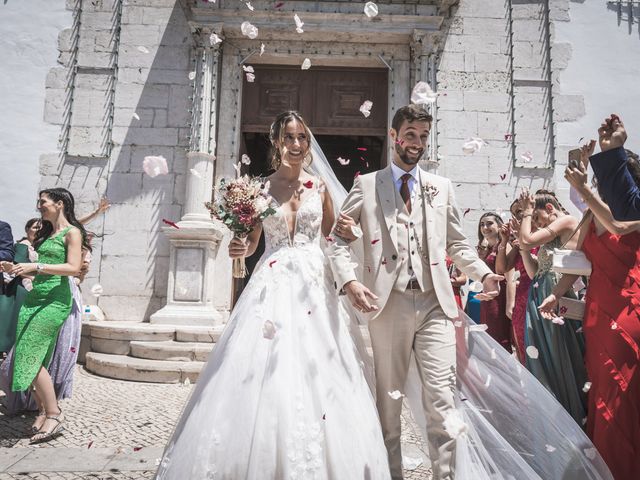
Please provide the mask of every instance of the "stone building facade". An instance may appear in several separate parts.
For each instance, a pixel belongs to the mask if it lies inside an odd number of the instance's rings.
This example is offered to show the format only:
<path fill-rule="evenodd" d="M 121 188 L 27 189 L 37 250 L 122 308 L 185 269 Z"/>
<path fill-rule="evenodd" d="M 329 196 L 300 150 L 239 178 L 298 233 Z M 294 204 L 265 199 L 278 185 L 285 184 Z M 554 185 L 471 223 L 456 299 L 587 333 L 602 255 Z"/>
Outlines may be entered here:
<path fill-rule="evenodd" d="M 382 151 L 366 168 L 384 166 L 388 157 L 384 135 L 395 109 L 407 103 L 414 83 L 426 80 L 440 95 L 431 109 L 435 119 L 430 156 L 423 166 L 452 179 L 470 240 L 475 242 L 476 220 L 486 210 L 506 210 L 522 186 L 554 188 L 563 171 L 569 146 L 558 143 L 556 129 L 564 122 L 574 122 L 584 114 L 583 97 L 561 93 L 558 78 L 571 55 L 571 46 L 554 41 L 556 24 L 569 21 L 570 0 L 388 0 L 380 3 L 377 17 L 366 17 L 362 1 L 294 1 L 98 0 L 66 0 L 75 23 L 59 35 L 59 64 L 47 77 L 46 121 L 61 126 L 60 151 L 41 156 L 41 187 L 64 186 L 76 193 L 80 209 L 87 209 L 107 194 L 113 206 L 91 229 L 96 233 L 94 263 L 86 285 L 101 283 L 104 293 L 97 301 L 109 320 L 206 325 L 224 322 L 231 303 L 230 263 L 225 253 L 229 235 L 222 226 L 211 220 L 203 205 L 217 179 L 235 175 L 234 167 L 242 154 L 258 148 L 268 125 L 249 122 L 283 106 L 296 106 L 292 83 L 306 57 L 312 66 L 305 72 L 317 108 L 327 112 L 315 128 L 333 142 L 368 141 Z M 143 173 L 142 162 L 147 155 L 161 155 L 168 160 L 169 174 L 152 178 Z M 482 137 L 488 144 L 472 156 L 462 154 L 462 143 L 472 137 Z M 378 96 L 368 120 L 356 110 L 369 91 Z M 385 90 L 380 94 L 380 81 L 358 84 L 359 75 L 384 75 Z M 248 20 L 260 32 L 255 40 L 242 35 L 241 24 Z M 243 66 L 252 66 L 256 73 L 255 84 L 247 81 Z M 296 32 L 294 13 L 304 22 L 303 33 Z M 162 220 L 178 223 L 178 230 Z"/>

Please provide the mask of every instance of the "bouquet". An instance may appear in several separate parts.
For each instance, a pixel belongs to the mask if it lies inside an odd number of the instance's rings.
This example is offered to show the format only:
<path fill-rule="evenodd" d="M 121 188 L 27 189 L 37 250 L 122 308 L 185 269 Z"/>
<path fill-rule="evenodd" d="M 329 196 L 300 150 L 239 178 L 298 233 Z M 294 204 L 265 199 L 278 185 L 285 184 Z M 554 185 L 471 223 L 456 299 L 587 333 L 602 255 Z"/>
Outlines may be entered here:
<path fill-rule="evenodd" d="M 265 182 L 260 178 L 250 178 L 247 174 L 231 180 L 221 179 L 218 186 L 214 191 L 214 202 L 206 202 L 205 206 L 213 216 L 225 224 L 233 233 L 235 237 L 243 239 L 263 220 L 270 215 L 276 213 L 275 209 L 271 207 L 270 197 L 268 193 L 269 187 L 269 182 Z M 233 260 L 233 278 L 242 278 L 246 276 L 245 258 L 238 258 Z"/>

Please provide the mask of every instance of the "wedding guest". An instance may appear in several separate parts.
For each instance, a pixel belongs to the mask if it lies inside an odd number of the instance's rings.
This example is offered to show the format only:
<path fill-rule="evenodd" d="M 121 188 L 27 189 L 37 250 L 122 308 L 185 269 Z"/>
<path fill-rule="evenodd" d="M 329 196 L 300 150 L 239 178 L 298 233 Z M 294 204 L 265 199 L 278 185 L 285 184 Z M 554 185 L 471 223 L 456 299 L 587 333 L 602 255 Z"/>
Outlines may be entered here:
<path fill-rule="evenodd" d="M 68 316 L 72 307 L 72 297 L 68 277 L 77 275 L 81 269 L 81 249 L 89 247 L 85 230 L 75 217 L 73 196 L 66 190 L 59 187 L 40 191 L 38 207 L 43 219 L 42 226 L 36 235 L 35 244 L 39 256 L 38 263 L 3 264 L 3 270 L 15 275 L 35 273 L 32 290 L 28 293 L 19 315 L 14 356 L 11 391 L 31 389 L 41 410 L 46 412 L 46 416 L 38 433 L 31 437 L 31 444 L 51 440 L 62 432 L 64 416 L 58 404 L 52 380 L 46 367 L 50 360 L 60 328 Z"/>
<path fill-rule="evenodd" d="M 522 210 L 517 199 L 512 203 L 510 210 L 512 217 L 509 224 L 504 224 L 500 230 L 500 242 L 496 259 L 496 273 L 503 274 L 513 270 L 513 277 L 511 283 L 515 288 L 513 295 L 513 306 L 511 311 L 507 310 L 507 316 L 511 313 L 512 338 L 516 353 L 521 363 L 525 364 L 526 360 L 525 349 L 525 326 L 527 302 L 531 280 L 538 269 L 536 254 L 537 246 L 530 250 L 521 247 L 518 238 L 522 216 Z"/>
<path fill-rule="evenodd" d="M 580 233 L 577 248 L 582 250 L 593 266 L 585 299 L 585 315 L 582 323 L 586 346 L 585 363 L 590 384 L 584 384 L 588 394 L 587 433 L 608 465 L 615 478 L 620 480 L 640 478 L 640 457 L 638 451 L 640 441 L 640 222 L 622 222 L 615 220 L 609 208 L 598 195 L 591 191 L 587 183 L 587 161 L 595 146 L 595 142 L 582 148 L 583 162 L 580 168 L 567 168 L 564 175 L 586 202 L 590 210 L 588 219 Z M 549 320 L 555 317 L 559 298 L 570 288 L 578 276 L 565 274 L 539 308 Z M 640 185 L 640 163 L 635 153 L 627 156 L 627 169 L 632 175 L 636 185 Z"/>
<path fill-rule="evenodd" d="M 487 333 L 510 353 L 511 351 L 511 325 L 506 313 L 507 302 L 506 281 L 500 283 L 500 294 L 491 300 L 483 301 L 480 306 L 480 323 L 487 325 L 488 327 Z M 500 242 L 499 234 L 499 230 L 503 223 L 501 218 L 496 212 L 487 212 L 480 217 L 478 225 L 478 244 L 477 248 L 479 256 L 485 262 L 492 272 L 496 272 L 496 258 Z"/>
<path fill-rule="evenodd" d="M 5 284 L 4 279 L 0 276 L 0 353 L 8 351 L 12 343 L 11 337 L 12 337 L 13 326 L 10 321 L 11 317 L 10 315 L 13 304 L 11 296 L 6 294 L 8 293 Z M 0 261 L 12 262 L 15 254 L 13 243 L 13 237 L 10 225 L 4 221 L 0 221 Z"/>
<path fill-rule="evenodd" d="M 579 221 L 565 212 L 553 192 L 546 190 L 538 190 L 534 196 L 525 188 L 518 202 L 523 210 L 522 220 L 519 236 L 520 245 L 529 248 L 539 247 L 538 254 L 538 269 L 532 281 L 527 303 L 525 340 L 527 356 L 527 367 L 546 388 L 551 391 L 578 424 L 582 425 L 586 415 L 586 397 L 583 391 L 583 387 L 586 381 L 586 372 L 584 364 L 584 337 L 579 331 L 580 323 L 566 318 L 562 324 L 550 322 L 544 319 L 538 309 L 542 302 L 551 292 L 558 282 L 558 274 L 551 270 L 553 250 L 565 245 L 565 248 L 574 249 L 577 241 L 575 231 Z"/>
<path fill-rule="evenodd" d="M 468 281 L 467 275 L 463 273 L 456 267 L 451 258 L 447 255 L 445 258 L 447 268 L 449 272 L 450 279 L 456 302 L 461 310 L 463 307 L 462 302 L 462 298 L 461 287 L 465 285 Z"/>
<path fill-rule="evenodd" d="M 640 189 L 636 184 L 632 175 L 628 168 L 627 152 L 623 147 L 628 136 L 623 123 L 616 114 L 612 114 L 604 120 L 598 130 L 601 152 L 591 157 L 590 162 L 598 182 L 598 189 L 606 200 L 615 219 L 623 221 L 640 220 Z"/>

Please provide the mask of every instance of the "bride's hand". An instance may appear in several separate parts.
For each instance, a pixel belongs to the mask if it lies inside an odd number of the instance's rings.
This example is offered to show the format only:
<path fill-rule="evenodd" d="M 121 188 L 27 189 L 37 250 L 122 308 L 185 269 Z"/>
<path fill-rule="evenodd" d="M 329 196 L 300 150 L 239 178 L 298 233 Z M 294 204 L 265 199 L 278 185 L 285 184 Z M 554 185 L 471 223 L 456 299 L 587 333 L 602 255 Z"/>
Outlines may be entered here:
<path fill-rule="evenodd" d="M 234 237 L 229 244 L 228 250 L 230 258 L 234 259 L 238 258 L 242 258 L 247 256 L 249 246 L 248 242 L 246 238 L 242 238 Z"/>

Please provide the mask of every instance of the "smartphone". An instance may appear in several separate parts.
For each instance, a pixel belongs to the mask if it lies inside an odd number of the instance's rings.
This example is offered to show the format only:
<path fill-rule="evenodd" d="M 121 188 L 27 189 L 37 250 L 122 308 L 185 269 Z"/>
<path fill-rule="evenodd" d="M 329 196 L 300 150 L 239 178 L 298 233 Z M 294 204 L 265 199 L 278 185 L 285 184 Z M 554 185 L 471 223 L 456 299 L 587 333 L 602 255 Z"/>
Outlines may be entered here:
<path fill-rule="evenodd" d="M 577 149 L 573 149 L 568 152 L 568 166 L 575 169 L 582 170 L 581 155 L 581 150 L 582 149 L 578 148 Z"/>

